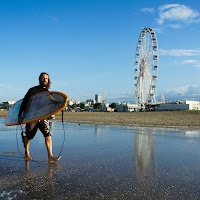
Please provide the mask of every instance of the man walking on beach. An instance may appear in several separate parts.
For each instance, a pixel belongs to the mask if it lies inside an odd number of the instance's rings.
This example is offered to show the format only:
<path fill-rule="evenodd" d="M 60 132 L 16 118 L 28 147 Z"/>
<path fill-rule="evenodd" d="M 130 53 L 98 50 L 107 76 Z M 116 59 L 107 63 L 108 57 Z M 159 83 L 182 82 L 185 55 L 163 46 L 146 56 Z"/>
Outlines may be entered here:
<path fill-rule="evenodd" d="M 36 133 L 38 128 L 43 134 L 45 138 L 45 144 L 47 149 L 48 155 L 48 160 L 50 163 L 55 162 L 61 158 L 59 157 L 57 158 L 53 156 L 52 149 L 52 140 L 49 126 L 49 122 L 48 119 L 44 119 L 46 120 L 40 120 L 35 122 L 29 123 L 26 124 L 26 132 L 25 130 L 26 135 L 24 143 L 25 143 L 25 159 L 29 160 L 33 159 L 30 156 L 29 152 L 30 140 L 33 139 Z M 18 116 L 18 122 L 19 126 L 22 122 L 23 120 L 23 115 L 22 115 L 25 111 L 31 97 L 33 95 L 37 93 L 49 91 L 47 90 L 50 88 L 51 82 L 48 74 L 46 73 L 41 73 L 39 77 L 39 85 L 31 88 L 29 89 L 24 98 L 21 105 Z"/>

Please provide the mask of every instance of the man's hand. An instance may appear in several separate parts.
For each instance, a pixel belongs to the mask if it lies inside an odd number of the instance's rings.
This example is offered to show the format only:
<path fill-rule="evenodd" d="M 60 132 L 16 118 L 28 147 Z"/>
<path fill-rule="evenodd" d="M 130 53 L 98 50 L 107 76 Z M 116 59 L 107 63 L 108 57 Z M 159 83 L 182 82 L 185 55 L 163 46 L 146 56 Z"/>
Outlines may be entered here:
<path fill-rule="evenodd" d="M 24 119 L 20 116 L 18 116 L 18 125 L 21 125 L 23 120 Z"/>

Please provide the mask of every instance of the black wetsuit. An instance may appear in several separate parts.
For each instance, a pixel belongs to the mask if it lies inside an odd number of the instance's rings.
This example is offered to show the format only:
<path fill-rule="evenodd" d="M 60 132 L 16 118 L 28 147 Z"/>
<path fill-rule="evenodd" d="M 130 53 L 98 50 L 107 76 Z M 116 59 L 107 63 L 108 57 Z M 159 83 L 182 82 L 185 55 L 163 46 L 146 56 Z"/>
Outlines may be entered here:
<path fill-rule="evenodd" d="M 46 137 L 51 136 L 50 131 L 48 120 L 40 120 L 38 121 L 26 124 L 26 137 L 29 139 L 33 139 L 36 133 L 38 128 L 43 133 L 44 137 Z M 33 87 L 29 89 L 24 98 L 21 105 L 19 112 L 19 116 L 22 116 L 22 114 L 25 110 L 28 102 L 32 95 L 39 93 L 48 91 L 48 89 L 43 87 L 39 85 L 34 87 Z"/>

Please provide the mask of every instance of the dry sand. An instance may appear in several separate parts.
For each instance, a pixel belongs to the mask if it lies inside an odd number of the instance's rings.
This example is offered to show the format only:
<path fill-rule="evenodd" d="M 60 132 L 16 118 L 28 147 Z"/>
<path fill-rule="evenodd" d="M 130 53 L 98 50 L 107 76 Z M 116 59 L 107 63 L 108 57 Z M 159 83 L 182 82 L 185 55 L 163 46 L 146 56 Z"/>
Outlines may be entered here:
<path fill-rule="evenodd" d="M 185 129 L 196 129 L 196 130 L 200 129 L 200 111 L 164 111 L 160 112 L 134 112 L 130 113 L 110 112 L 112 113 L 106 112 L 64 112 L 64 121 L 70 123 L 90 124 L 99 125 L 108 125 L 127 126 L 138 127 L 136 126 L 149 127 L 159 127 Z M 56 115 L 56 120 L 61 120 L 61 113 Z"/>
<path fill-rule="evenodd" d="M 148 127 L 159 127 L 170 128 L 187 129 L 191 129 L 196 130 L 200 129 L 200 111 L 161 111 L 159 112 L 134 112 L 130 113 L 110 112 L 112 113 L 106 112 L 64 112 L 64 121 L 68 123 L 88 124 L 99 125 L 113 125 L 117 126 Z M 55 120 L 60 121 L 62 118 L 61 112 L 55 115 Z M 7 113 L 7 111 L 0 111 L 0 117 L 4 117 Z"/>

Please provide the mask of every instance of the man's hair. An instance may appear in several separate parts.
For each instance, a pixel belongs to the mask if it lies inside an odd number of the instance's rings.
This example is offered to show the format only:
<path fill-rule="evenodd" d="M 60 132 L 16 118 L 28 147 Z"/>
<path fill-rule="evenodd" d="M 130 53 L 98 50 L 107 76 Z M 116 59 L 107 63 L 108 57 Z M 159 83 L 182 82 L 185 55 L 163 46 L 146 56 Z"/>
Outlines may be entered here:
<path fill-rule="evenodd" d="M 39 77 L 39 82 L 41 86 L 41 81 L 40 80 L 43 75 L 48 75 L 48 83 L 46 88 L 49 89 L 51 85 L 51 81 L 48 73 L 44 72 L 42 72 Z"/>

